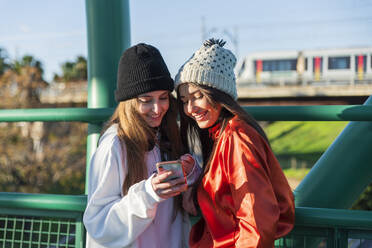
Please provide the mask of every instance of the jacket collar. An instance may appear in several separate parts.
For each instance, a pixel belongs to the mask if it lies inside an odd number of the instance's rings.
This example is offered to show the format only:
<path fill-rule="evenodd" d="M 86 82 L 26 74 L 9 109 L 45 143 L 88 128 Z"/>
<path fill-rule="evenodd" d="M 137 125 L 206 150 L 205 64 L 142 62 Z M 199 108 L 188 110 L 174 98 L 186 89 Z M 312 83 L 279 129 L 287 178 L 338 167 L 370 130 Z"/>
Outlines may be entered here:
<path fill-rule="evenodd" d="M 217 139 L 219 135 L 221 130 L 220 131 L 221 126 L 221 122 L 218 122 L 213 125 L 213 126 L 208 129 L 209 135 L 209 137 L 213 139 L 214 141 L 217 140 Z"/>

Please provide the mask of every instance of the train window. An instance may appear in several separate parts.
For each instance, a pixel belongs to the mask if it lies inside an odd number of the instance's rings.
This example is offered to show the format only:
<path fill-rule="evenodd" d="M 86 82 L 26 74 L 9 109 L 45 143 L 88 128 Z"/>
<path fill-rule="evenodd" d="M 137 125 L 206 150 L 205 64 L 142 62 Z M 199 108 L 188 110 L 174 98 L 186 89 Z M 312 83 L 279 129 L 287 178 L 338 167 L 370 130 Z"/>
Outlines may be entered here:
<path fill-rule="evenodd" d="M 281 60 L 263 60 L 262 63 L 262 71 L 289 71 L 296 70 L 297 59 L 283 59 Z M 257 65 L 257 63 L 254 64 Z"/>
<path fill-rule="evenodd" d="M 328 60 L 328 69 L 349 69 L 350 67 L 350 59 L 349 55 L 348 57 L 344 56 L 346 57 L 329 57 Z"/>
<path fill-rule="evenodd" d="M 355 71 L 357 72 L 361 71 L 365 72 L 366 70 L 366 56 L 361 55 L 357 55 L 356 57 L 355 55 Z"/>

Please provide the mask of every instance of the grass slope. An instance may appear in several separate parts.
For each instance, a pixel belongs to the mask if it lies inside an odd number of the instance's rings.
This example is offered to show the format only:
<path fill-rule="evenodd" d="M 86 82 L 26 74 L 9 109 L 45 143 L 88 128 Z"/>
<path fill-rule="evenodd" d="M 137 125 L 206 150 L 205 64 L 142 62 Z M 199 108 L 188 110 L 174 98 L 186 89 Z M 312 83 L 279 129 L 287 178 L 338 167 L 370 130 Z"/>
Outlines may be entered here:
<path fill-rule="evenodd" d="M 346 126 L 347 122 L 305 122 L 295 121 L 285 122 L 275 122 L 269 125 L 264 129 L 270 141 L 272 147 L 276 155 L 289 155 L 304 154 L 323 153 L 341 132 Z"/>
<path fill-rule="evenodd" d="M 321 155 L 333 142 L 346 126 L 348 122 L 305 122 L 295 121 L 285 122 L 275 122 L 265 127 L 265 131 L 270 141 L 273 150 L 277 157 L 293 190 L 306 175 Z"/>

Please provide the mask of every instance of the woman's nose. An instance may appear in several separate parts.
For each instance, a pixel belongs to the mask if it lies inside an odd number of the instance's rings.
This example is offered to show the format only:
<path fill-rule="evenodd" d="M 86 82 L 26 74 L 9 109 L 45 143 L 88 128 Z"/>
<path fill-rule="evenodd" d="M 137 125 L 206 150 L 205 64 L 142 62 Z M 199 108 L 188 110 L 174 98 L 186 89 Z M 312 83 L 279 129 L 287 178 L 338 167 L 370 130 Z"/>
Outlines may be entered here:
<path fill-rule="evenodd" d="M 195 111 L 195 107 L 193 103 L 191 102 L 193 101 L 188 101 L 187 106 L 187 110 L 189 113 L 193 113 Z"/>
<path fill-rule="evenodd" d="M 160 112 L 160 104 L 157 102 L 155 102 L 152 107 L 152 111 L 157 114 Z"/>

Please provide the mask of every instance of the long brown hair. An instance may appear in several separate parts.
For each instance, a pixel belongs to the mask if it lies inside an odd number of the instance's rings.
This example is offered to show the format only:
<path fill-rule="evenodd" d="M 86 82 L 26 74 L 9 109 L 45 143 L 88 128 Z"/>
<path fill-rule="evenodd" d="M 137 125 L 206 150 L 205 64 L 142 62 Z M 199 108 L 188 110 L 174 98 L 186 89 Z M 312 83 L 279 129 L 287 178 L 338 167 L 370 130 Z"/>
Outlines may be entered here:
<path fill-rule="evenodd" d="M 216 152 L 214 147 L 218 141 L 213 142 L 209 135 L 208 129 L 202 129 L 197 125 L 196 121 L 185 114 L 182 101 L 178 100 L 178 104 L 180 115 L 180 122 L 181 138 L 184 145 L 188 152 L 192 152 L 193 148 L 200 146 L 201 148 L 203 163 L 203 169 L 204 173 L 200 176 L 194 188 L 194 201 L 196 201 L 196 190 L 198 185 L 207 171 L 209 170 L 210 164 L 210 160 L 215 152 Z M 268 141 L 267 137 L 263 129 L 253 117 L 248 113 L 229 95 L 217 89 L 207 86 L 189 83 L 200 90 L 203 95 L 211 105 L 212 107 L 216 107 L 216 104 L 220 104 L 222 108 L 217 122 L 221 124 L 221 132 L 224 130 L 229 120 L 235 116 L 244 121 L 251 126 L 267 141 Z M 179 87 L 177 93 L 177 99 L 180 99 Z"/>
<path fill-rule="evenodd" d="M 155 142 L 159 145 L 162 157 L 168 160 L 178 159 L 182 154 L 183 150 L 179 131 L 177 123 L 177 108 L 175 99 L 169 92 L 169 108 L 163 119 L 159 128 L 160 136 L 160 140 L 156 140 L 156 134 L 157 130 L 149 126 L 139 113 L 137 110 L 138 102 L 136 98 L 120 102 L 117 107 L 112 116 L 105 126 L 104 130 L 114 124 L 118 124 L 118 136 L 123 147 L 125 144 L 126 153 L 131 155 L 127 157 L 126 155 L 128 171 L 126 178 L 122 186 L 122 190 L 124 195 L 128 192 L 130 186 L 142 180 L 147 178 L 147 169 L 144 158 L 147 151 L 151 150 Z"/>

